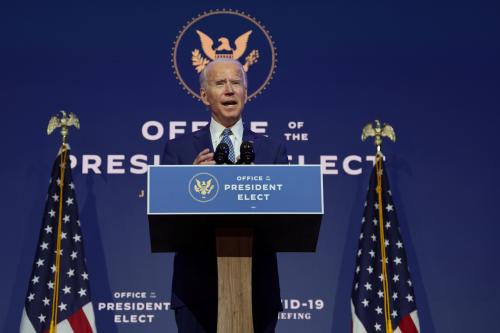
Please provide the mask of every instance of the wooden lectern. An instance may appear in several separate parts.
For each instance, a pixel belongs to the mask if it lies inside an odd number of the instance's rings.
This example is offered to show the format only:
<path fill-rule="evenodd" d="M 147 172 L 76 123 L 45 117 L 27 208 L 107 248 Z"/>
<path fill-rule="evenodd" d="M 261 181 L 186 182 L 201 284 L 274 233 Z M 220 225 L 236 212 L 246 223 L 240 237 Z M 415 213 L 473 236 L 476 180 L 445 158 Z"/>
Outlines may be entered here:
<path fill-rule="evenodd" d="M 217 333 L 253 333 L 252 300 L 252 251 L 255 233 L 259 235 L 259 245 L 275 252 L 315 252 L 323 211 L 322 178 L 319 166 L 288 166 L 271 165 L 259 166 L 150 166 L 148 174 L 148 214 L 152 252 L 206 251 L 207 237 L 215 237 L 218 275 L 218 308 Z"/>

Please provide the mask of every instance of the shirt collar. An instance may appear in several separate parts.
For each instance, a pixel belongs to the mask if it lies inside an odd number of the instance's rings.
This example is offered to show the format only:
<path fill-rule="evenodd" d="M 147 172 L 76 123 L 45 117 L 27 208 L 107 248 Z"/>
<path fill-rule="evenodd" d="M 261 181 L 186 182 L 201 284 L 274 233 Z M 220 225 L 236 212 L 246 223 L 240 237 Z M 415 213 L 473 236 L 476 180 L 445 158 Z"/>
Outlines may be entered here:
<path fill-rule="evenodd" d="M 219 123 L 213 118 L 211 118 L 210 127 L 210 131 L 212 139 L 212 141 L 219 141 L 223 131 L 224 131 L 225 127 Z M 231 127 L 229 127 L 231 130 L 236 139 L 240 142 L 242 141 L 243 137 L 243 133 L 244 131 L 242 119 L 241 118 Z"/>

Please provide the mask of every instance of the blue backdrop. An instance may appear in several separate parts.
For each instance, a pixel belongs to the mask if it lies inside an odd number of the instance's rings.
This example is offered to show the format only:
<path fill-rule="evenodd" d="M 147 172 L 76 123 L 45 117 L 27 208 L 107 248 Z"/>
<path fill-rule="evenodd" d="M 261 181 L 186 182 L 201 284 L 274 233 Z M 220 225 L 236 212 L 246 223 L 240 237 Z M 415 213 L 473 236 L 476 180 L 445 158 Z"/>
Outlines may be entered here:
<path fill-rule="evenodd" d="M 98 329 L 105 333 L 175 332 L 173 311 L 116 310 L 120 303 L 169 302 L 173 254 L 150 254 L 145 198 L 139 196 L 147 181 L 140 165 L 157 162 L 173 125 L 190 131 L 192 122 L 209 120 L 209 112 L 182 89 L 172 67 L 172 48 L 181 29 L 200 13 L 225 7 L 245 12 L 263 24 L 275 43 L 278 63 L 272 79 L 263 92 L 247 104 L 244 113 L 245 121 L 267 122 L 267 126 L 260 125 L 271 137 L 286 139 L 285 133 L 307 133 L 307 140 L 286 142 L 292 163 L 324 163 L 325 213 L 316 254 L 279 254 L 282 297 L 291 305 L 293 299 L 314 304 L 313 308 L 285 309 L 287 318 L 279 321 L 278 332 L 350 332 L 350 294 L 364 199 L 374 146 L 359 141 L 362 126 L 377 118 L 394 125 L 399 142 L 384 146 L 395 201 L 414 282 L 422 332 L 470 332 L 491 331 L 491 321 L 499 312 L 497 238 L 500 233 L 498 221 L 499 158 L 494 148 L 500 119 L 499 4 L 492 1 L 322 1 L 292 2 L 288 1 L 212 2 L 187 0 L 178 2 L 153 1 L 16 3 L 0 4 L 0 41 L 1 185 L 0 197 L 2 226 L 0 248 L 3 270 L 0 279 L 0 332 L 17 332 L 35 251 L 51 166 L 59 145 L 59 137 L 45 135 L 48 118 L 61 109 L 77 113 L 83 127 L 69 135 L 76 164 L 73 173 L 75 179 Z M 265 39 L 254 25 L 255 46 L 250 38 L 248 49 L 261 48 L 261 59 L 249 67 L 248 79 L 265 77 L 271 62 Z M 231 41 L 246 30 L 233 31 L 233 26 L 212 22 L 212 38 L 225 33 Z M 124 323 L 137 314 L 152 315 L 150 323 Z M 184 73 L 195 76 L 189 53 L 183 53 Z M 89 168 L 89 164 L 100 160 L 100 167 Z M 351 158 L 362 160 L 345 164 Z"/>

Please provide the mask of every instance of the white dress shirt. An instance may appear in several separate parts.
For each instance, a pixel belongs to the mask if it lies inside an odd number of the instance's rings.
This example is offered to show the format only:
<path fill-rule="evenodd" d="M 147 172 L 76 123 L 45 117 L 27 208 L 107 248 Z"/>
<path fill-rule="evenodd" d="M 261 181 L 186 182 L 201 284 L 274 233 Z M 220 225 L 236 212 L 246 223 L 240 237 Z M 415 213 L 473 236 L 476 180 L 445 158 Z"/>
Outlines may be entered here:
<path fill-rule="evenodd" d="M 241 153 L 239 152 L 243 137 L 243 125 L 241 117 L 232 127 L 230 127 L 232 134 L 229 136 L 234 148 L 234 155 L 237 159 Z M 219 123 L 213 118 L 211 118 L 210 127 L 210 131 L 212 144 L 215 151 L 216 148 L 222 140 L 225 127 Z"/>

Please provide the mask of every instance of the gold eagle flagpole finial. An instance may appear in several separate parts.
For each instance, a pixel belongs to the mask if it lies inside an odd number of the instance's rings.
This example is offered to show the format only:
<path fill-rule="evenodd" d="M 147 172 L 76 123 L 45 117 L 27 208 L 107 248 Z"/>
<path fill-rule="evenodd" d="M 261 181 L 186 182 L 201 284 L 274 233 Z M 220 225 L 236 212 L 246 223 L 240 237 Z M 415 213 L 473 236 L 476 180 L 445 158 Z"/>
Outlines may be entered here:
<path fill-rule="evenodd" d="M 386 123 L 382 127 L 379 120 L 375 120 L 375 126 L 371 123 L 366 124 L 362 130 L 361 139 L 363 142 L 370 137 L 374 137 L 374 143 L 377 148 L 377 155 L 382 154 L 381 149 L 382 141 L 382 137 L 388 137 L 391 141 L 396 142 L 396 135 L 394 130 L 392 126 Z"/>
<path fill-rule="evenodd" d="M 71 112 L 67 115 L 65 111 L 61 110 L 60 112 L 61 116 L 59 117 L 56 115 L 50 118 L 47 130 L 47 134 L 49 135 L 57 128 L 61 128 L 60 132 L 62 137 L 62 145 L 65 146 L 67 145 L 67 139 L 69 131 L 69 127 L 73 126 L 78 129 L 80 128 L 80 123 L 78 118 L 75 114 Z"/>

